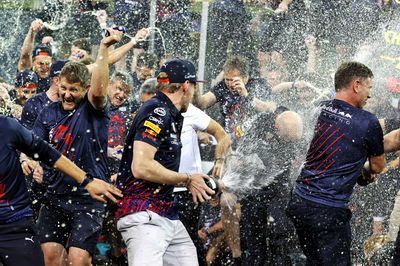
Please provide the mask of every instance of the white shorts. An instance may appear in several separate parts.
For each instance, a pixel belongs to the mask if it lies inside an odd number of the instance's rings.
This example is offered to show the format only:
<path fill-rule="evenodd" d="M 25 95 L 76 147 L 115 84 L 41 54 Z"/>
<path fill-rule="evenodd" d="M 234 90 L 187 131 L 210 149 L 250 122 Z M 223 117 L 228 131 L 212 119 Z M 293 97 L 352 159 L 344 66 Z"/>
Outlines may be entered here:
<path fill-rule="evenodd" d="M 198 266 L 198 262 L 196 249 L 190 237 L 181 221 L 177 220 L 171 220 L 148 210 L 127 215 L 121 218 L 117 223 L 117 228 L 121 233 L 127 248 L 129 266 L 165 266 L 169 265 L 182 266 Z"/>

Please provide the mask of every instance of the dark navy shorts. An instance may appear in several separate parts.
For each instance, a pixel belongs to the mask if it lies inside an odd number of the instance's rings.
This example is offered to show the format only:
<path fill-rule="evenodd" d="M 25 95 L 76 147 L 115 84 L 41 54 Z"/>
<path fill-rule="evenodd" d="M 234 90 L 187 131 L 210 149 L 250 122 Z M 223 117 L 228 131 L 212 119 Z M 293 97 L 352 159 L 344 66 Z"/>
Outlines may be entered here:
<path fill-rule="evenodd" d="M 25 217 L 12 223 L 0 224 L 0 262 L 6 266 L 29 266 L 33 265 L 38 266 L 44 266 L 44 259 L 39 240 L 37 238 L 32 217 Z"/>
<path fill-rule="evenodd" d="M 42 205 L 37 223 L 38 233 L 39 239 L 41 243 L 51 242 L 55 242 L 60 244 L 67 248 L 72 247 L 76 247 L 88 251 L 92 256 L 96 249 L 96 244 L 101 231 L 104 211 L 93 208 L 86 211 L 69 211 L 54 205 Z"/>

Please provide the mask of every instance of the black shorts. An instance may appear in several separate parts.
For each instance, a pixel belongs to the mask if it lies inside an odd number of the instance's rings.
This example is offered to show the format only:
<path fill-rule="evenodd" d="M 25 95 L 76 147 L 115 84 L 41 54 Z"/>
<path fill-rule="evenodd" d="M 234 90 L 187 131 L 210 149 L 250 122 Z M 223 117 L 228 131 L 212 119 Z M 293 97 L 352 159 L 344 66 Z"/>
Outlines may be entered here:
<path fill-rule="evenodd" d="M 41 243 L 51 242 L 55 242 L 60 244 L 67 248 L 71 247 L 76 247 L 88 251 L 92 256 L 94 253 L 96 248 L 96 244 L 101 231 L 103 220 L 104 211 L 93 208 L 91 211 L 69 211 L 59 207 L 51 205 L 42 205 L 37 223 L 38 233 L 39 239 Z"/>
<path fill-rule="evenodd" d="M 32 217 L 25 217 L 15 222 L 4 224 L 0 224 L 0 262 L 6 266 L 32 266 L 30 265 L 44 266 L 44 259 L 39 240 L 37 238 Z"/>

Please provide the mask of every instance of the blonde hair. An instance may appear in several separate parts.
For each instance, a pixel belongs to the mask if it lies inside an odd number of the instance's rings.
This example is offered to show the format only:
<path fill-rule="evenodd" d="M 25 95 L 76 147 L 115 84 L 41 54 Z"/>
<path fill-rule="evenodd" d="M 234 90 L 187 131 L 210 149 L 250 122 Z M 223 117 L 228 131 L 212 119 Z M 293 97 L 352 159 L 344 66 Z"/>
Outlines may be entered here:
<path fill-rule="evenodd" d="M 180 89 L 182 85 L 182 83 L 176 83 L 162 82 L 158 82 L 156 86 L 156 90 L 162 92 L 174 93 Z M 158 79 L 168 79 L 168 77 L 167 73 L 163 72 L 160 72 L 157 78 Z"/>

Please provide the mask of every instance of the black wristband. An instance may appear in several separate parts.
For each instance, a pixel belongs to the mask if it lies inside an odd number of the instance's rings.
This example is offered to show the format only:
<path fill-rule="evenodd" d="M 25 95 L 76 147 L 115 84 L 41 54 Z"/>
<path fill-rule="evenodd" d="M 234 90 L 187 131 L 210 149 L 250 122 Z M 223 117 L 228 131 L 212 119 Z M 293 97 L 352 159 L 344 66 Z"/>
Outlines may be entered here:
<path fill-rule="evenodd" d="M 81 187 L 85 187 L 91 182 L 95 179 L 94 178 L 90 173 L 86 173 L 84 180 L 80 184 Z"/>

